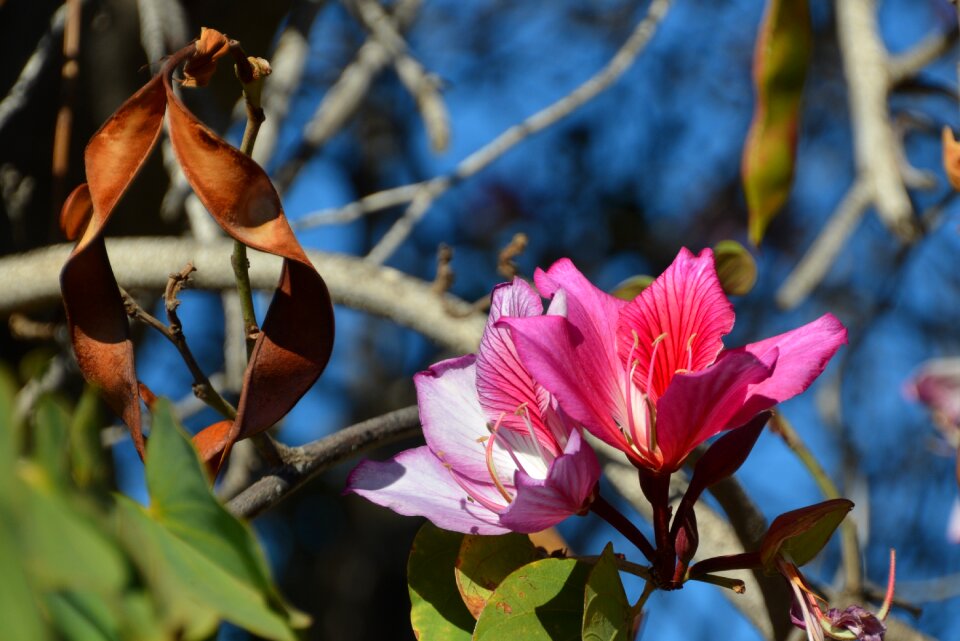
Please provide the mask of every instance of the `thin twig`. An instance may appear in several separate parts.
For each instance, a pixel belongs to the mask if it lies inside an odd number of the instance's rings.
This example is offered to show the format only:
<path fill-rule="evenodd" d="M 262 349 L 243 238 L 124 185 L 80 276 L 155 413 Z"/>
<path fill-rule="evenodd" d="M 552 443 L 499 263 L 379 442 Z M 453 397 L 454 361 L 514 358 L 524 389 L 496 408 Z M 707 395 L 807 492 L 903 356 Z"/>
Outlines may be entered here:
<path fill-rule="evenodd" d="M 421 63 L 411 56 L 407 45 L 390 16 L 376 0 L 351 0 L 348 4 L 354 11 L 367 30 L 391 55 L 394 67 L 401 81 L 415 99 L 433 149 L 438 152 L 446 149 L 449 142 L 449 116 L 439 90 L 441 85 L 436 77 L 425 70 Z"/>
<path fill-rule="evenodd" d="M 910 49 L 900 54 L 891 56 L 889 60 L 889 79 L 891 88 L 911 79 L 924 68 L 947 53 L 955 45 L 960 34 L 956 24 L 948 31 L 931 33 Z"/>
<path fill-rule="evenodd" d="M 653 0 L 648 9 L 647 14 L 636 27 L 630 36 L 605 67 L 570 93 L 522 122 L 509 128 L 492 141 L 463 160 L 452 174 L 435 178 L 421 184 L 408 208 L 366 257 L 370 262 L 382 264 L 391 256 L 407 237 L 438 196 L 455 184 L 479 172 L 520 142 L 565 118 L 608 88 L 628 69 L 653 36 L 657 27 L 670 7 L 672 0 Z"/>
<path fill-rule="evenodd" d="M 299 145 L 288 162 L 275 173 L 274 182 L 281 193 L 287 191 L 304 165 L 323 144 L 339 131 L 356 111 L 372 84 L 374 78 L 391 63 L 391 53 L 375 38 L 370 37 L 359 49 L 354 60 L 344 68 L 336 82 L 329 88 L 303 132 Z M 393 13 L 393 20 L 396 26 L 396 31 L 401 32 L 412 22 L 420 6 L 420 0 L 398 0 Z"/>
<path fill-rule="evenodd" d="M 823 279 L 844 247 L 863 217 L 872 199 L 872 193 L 866 180 L 858 178 L 854 182 L 809 248 L 807 252 L 778 290 L 775 297 L 778 305 L 783 309 L 791 309 L 804 300 Z"/>
<path fill-rule="evenodd" d="M 330 468 L 374 448 L 399 440 L 417 435 L 421 431 L 417 406 L 410 406 L 360 423 L 303 446 L 288 449 L 286 454 L 287 466 L 272 471 L 254 483 L 227 504 L 227 508 L 235 515 L 246 518 L 253 518 L 268 509 L 313 478 Z"/>
<path fill-rule="evenodd" d="M 0 131 L 5 128 L 13 116 L 27 104 L 30 94 L 37 83 L 42 73 L 52 59 L 60 37 L 63 31 L 69 5 L 65 4 L 57 9 L 51 18 L 48 31 L 42 36 L 33 52 L 22 69 L 14 84 L 0 103 Z"/>
<path fill-rule="evenodd" d="M 242 84 L 247 116 L 246 124 L 240 148 L 241 152 L 248 156 L 252 155 L 260 127 L 265 118 L 260 99 L 263 82 L 271 70 L 267 63 L 255 69 L 237 42 L 232 40 L 230 49 L 236 63 L 237 74 Z M 256 318 L 253 301 L 253 293 L 249 275 L 249 263 L 246 245 L 239 240 L 235 240 L 231 261 L 236 280 L 236 286 L 243 318 L 246 343 L 247 359 L 251 356 L 260 331 Z"/>
<path fill-rule="evenodd" d="M 165 307 L 169 316 L 177 325 L 176 329 L 165 324 L 142 308 L 130 294 L 121 288 L 121 295 L 127 315 L 159 332 L 177 349 L 193 378 L 193 393 L 201 400 L 225 418 L 232 419 L 236 417 L 236 409 L 218 393 L 196 360 L 190 349 L 176 315 L 176 308 L 180 303 L 174 298 L 165 300 Z M 169 282 L 182 278 L 185 282 L 187 276 L 194 268 L 189 264 L 180 272 L 169 276 Z M 168 285 L 166 289 L 175 297 L 181 285 Z"/>
<path fill-rule="evenodd" d="M 816 483 L 826 499 L 842 498 L 839 489 L 790 423 L 778 412 L 772 416 L 769 424 L 772 432 L 778 435 L 804 466 Z M 842 523 L 841 536 L 842 559 L 845 580 L 844 591 L 856 595 L 863 595 L 863 571 L 860 561 L 860 548 L 855 523 L 848 518 Z"/>
<path fill-rule="evenodd" d="M 79 71 L 78 59 L 80 43 L 82 8 L 81 0 L 66 0 L 67 12 L 64 29 L 63 52 L 63 64 L 61 70 L 61 87 L 60 104 L 56 118 L 51 170 L 53 195 L 53 205 L 55 212 L 59 210 L 65 196 L 66 188 L 65 181 L 68 168 L 73 119 L 73 110 L 76 99 Z"/>

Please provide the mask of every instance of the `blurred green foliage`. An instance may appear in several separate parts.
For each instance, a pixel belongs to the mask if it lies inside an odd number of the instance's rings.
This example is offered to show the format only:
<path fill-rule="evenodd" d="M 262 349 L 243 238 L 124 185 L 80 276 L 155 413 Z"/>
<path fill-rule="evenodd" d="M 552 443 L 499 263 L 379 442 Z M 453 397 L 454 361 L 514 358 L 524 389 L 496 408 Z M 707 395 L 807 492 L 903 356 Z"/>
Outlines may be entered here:
<path fill-rule="evenodd" d="M 229 621 L 269 640 L 288 641 L 295 639 L 294 628 L 308 623 L 308 619 L 285 604 L 273 584 L 260 549 L 249 527 L 229 514 L 213 494 L 203 467 L 167 402 L 160 400 L 153 409 L 152 436 L 148 444 L 146 471 L 151 504 L 147 509 L 111 490 L 109 467 L 100 439 L 103 422 L 95 392 L 87 390 L 74 408 L 58 396 L 42 395 L 28 406 L 14 375 L 0 369 L 0 577 L 0 614 L 6 639 L 89 641 L 208 639 L 215 635 L 221 621 Z M 30 366 L 29 373 L 36 376 L 43 368 Z"/>

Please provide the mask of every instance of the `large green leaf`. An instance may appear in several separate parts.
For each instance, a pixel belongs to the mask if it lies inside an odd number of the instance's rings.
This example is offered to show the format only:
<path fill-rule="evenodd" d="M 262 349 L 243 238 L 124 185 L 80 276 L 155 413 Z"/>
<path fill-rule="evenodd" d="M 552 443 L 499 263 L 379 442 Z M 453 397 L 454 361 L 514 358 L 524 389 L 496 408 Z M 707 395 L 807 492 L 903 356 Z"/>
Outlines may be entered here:
<path fill-rule="evenodd" d="M 82 489 L 91 488 L 105 488 L 109 477 L 109 468 L 104 458 L 104 449 L 101 444 L 100 437 L 103 424 L 100 409 L 99 395 L 94 387 L 87 385 L 74 411 L 70 424 L 70 453 L 74 483 Z"/>
<path fill-rule="evenodd" d="M 146 456 L 146 479 L 151 501 L 149 514 L 164 531 L 230 576 L 238 583 L 256 591 L 294 626 L 305 626 L 309 620 L 306 616 L 288 607 L 273 586 L 264 557 L 249 527 L 229 513 L 213 494 L 209 486 L 204 468 L 193 446 L 174 418 L 170 404 L 166 399 L 157 399 L 153 409 L 153 425 Z"/>
<path fill-rule="evenodd" d="M 47 610 L 54 626 L 64 639 L 71 641 L 122 641 L 119 627 L 111 607 L 96 593 L 84 591 L 60 591 L 47 594 L 45 599 Z"/>
<path fill-rule="evenodd" d="M 463 537 L 456 563 L 455 575 L 458 588 L 465 604 L 474 618 L 478 618 L 492 592 L 507 575 L 524 565 L 541 557 L 527 535 L 514 533 L 504 535 L 497 536 L 467 535 Z"/>
<path fill-rule="evenodd" d="M 169 629 L 181 629 L 184 640 L 203 639 L 212 633 L 221 618 L 268 639 L 279 641 L 293 641 L 295 637 L 285 617 L 272 607 L 268 597 L 259 587 L 241 579 L 149 517 L 143 508 L 124 497 L 117 497 L 117 522 L 118 534 L 137 564 L 159 606 L 161 617 Z"/>
<path fill-rule="evenodd" d="M 475 622 L 458 594 L 454 568 L 464 535 L 440 529 L 428 522 L 422 526 L 414 540 L 408 562 L 408 584 L 411 603 L 411 624 L 419 641 L 470 641 Z"/>
<path fill-rule="evenodd" d="M 279 604 L 283 602 L 273 586 L 265 559 L 249 527 L 227 511 L 211 491 L 204 468 L 193 446 L 174 418 L 171 405 L 166 399 L 158 399 L 154 407 L 152 434 L 147 447 L 146 479 L 151 501 L 149 511 L 152 517 L 169 531 L 240 580 L 247 582 L 268 594 Z M 291 611 L 291 616 L 302 621 L 305 616 Z"/>
<path fill-rule="evenodd" d="M 68 411 L 48 394 L 38 398 L 33 422 L 34 458 L 56 485 L 65 486 L 69 483 L 69 427 L 70 417 Z"/>
<path fill-rule="evenodd" d="M 591 568 L 590 564 L 572 559 L 546 558 L 522 567 L 507 576 L 491 596 L 477 623 L 474 636 L 475 641 L 500 641 L 506 639 L 529 641 L 579 641 L 583 622 L 585 585 Z"/>
<path fill-rule="evenodd" d="M 782 514 L 772 522 L 761 544 L 760 557 L 765 568 L 773 570 L 777 558 L 781 557 L 790 561 L 799 566 L 803 566 L 811 560 L 821 551 L 854 504 L 846 499 L 833 499 Z"/>
<path fill-rule="evenodd" d="M 11 639 L 46 641 L 49 635 L 40 614 L 20 556 L 16 525 L 9 506 L 0 495 L 0 620 L 4 635 Z M 0 431 L 4 431 L 1 424 Z"/>
<path fill-rule="evenodd" d="M 20 449 L 17 429 L 14 419 L 14 414 L 16 390 L 16 381 L 6 368 L 0 366 L 0 507 L 9 497 L 14 477 L 15 462 Z"/>
<path fill-rule="evenodd" d="M 633 617 L 621 579 L 611 543 L 608 543 L 604 549 L 600 559 L 590 572 L 585 588 L 582 636 L 583 641 L 630 641 Z"/>
<path fill-rule="evenodd" d="M 109 594 L 118 593 L 127 581 L 128 566 L 116 544 L 96 522 L 78 508 L 76 501 L 70 501 L 67 496 L 59 493 L 50 484 L 48 477 L 36 467 L 23 467 L 22 498 L 18 510 L 22 557 L 34 584 L 40 590 L 74 589 Z"/>
<path fill-rule="evenodd" d="M 807 0 L 769 0 L 758 36 L 754 59 L 754 79 L 757 95 L 754 115 L 743 152 L 742 170 L 745 193 L 749 212 L 749 236 L 752 244 L 759 245 L 769 224 L 786 202 L 793 181 L 798 127 L 801 110 L 802 92 L 812 48 L 812 34 Z"/>

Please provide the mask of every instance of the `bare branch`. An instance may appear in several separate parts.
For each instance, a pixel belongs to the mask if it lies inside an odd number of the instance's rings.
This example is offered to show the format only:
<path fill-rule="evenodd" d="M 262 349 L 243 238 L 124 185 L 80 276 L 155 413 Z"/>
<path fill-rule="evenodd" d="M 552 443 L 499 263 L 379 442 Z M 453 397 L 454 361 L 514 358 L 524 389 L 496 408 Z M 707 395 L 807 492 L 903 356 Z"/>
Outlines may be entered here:
<path fill-rule="evenodd" d="M 227 508 L 235 515 L 247 518 L 253 518 L 272 506 L 313 478 L 332 467 L 374 448 L 399 440 L 412 437 L 420 433 L 420 422 L 417 406 L 409 406 L 346 428 L 326 437 L 300 447 L 288 448 L 285 454 L 291 464 L 281 469 L 272 471 L 255 482 L 228 503 Z"/>
<path fill-rule="evenodd" d="M 891 88 L 910 79 L 927 66 L 944 55 L 956 44 L 959 32 L 955 24 L 949 32 L 936 32 L 929 35 L 911 49 L 889 58 L 889 78 Z"/>
<path fill-rule="evenodd" d="M 67 14 L 67 5 L 63 4 L 52 16 L 49 29 L 41 38 L 36 48 L 21 71 L 13 86 L 0 103 L 0 131 L 8 124 L 12 116 L 26 105 L 31 91 L 37 82 L 40 75 L 51 59 L 51 54 L 57 50 L 58 41 L 62 35 Z"/>
<path fill-rule="evenodd" d="M 404 214 L 388 231 L 366 257 L 372 262 L 381 264 L 387 260 L 406 238 L 426 212 L 434 200 L 451 186 L 479 172 L 520 142 L 563 119 L 591 100 L 613 84 L 631 65 L 653 36 L 659 23 L 666 14 L 673 0 L 653 0 L 644 19 L 639 23 L 627 40 L 603 69 L 564 97 L 520 123 L 509 128 L 492 141 L 463 160 L 453 174 L 436 178 L 421 184 Z"/>
<path fill-rule="evenodd" d="M 349 4 L 365 27 L 372 35 L 392 56 L 394 66 L 401 81 L 414 98 L 420 111 L 432 147 L 436 152 L 445 150 L 449 142 L 449 118 L 446 107 L 440 94 L 440 82 L 436 77 L 425 70 L 421 63 L 411 56 L 407 45 L 391 18 L 380 4 L 375 0 L 350 0 Z"/>
<path fill-rule="evenodd" d="M 892 232 L 906 242 L 915 238 L 918 232 L 899 160 L 899 142 L 892 128 L 887 100 L 891 82 L 888 54 L 880 38 L 876 16 L 876 0 L 845 0 L 837 4 L 837 27 L 847 83 L 852 126 L 854 131 L 855 153 L 858 175 L 865 180 L 878 214 L 883 222 Z"/>
<path fill-rule="evenodd" d="M 867 182 L 857 178 L 818 235 L 807 252 L 776 293 L 776 302 L 782 309 L 791 309 L 803 301 L 824 278 L 865 214 L 871 200 L 872 194 Z"/>
<path fill-rule="evenodd" d="M 465 353 L 475 351 L 486 320 L 485 315 L 476 311 L 469 303 L 450 295 L 439 296 L 431 291 L 431 284 L 391 268 L 373 265 L 359 258 L 313 251 L 307 254 L 324 278 L 336 303 L 390 319 L 401 325 L 412 329 L 453 350 Z M 233 287 L 233 275 L 229 260 L 233 242 L 227 238 L 201 242 L 186 238 L 124 238 L 107 240 L 107 246 L 118 282 L 130 290 L 164 291 L 170 268 L 191 261 L 198 269 L 191 281 L 195 288 L 222 291 Z M 0 316 L 56 303 L 60 299 L 59 272 L 72 247 L 69 243 L 0 258 Z M 251 251 L 251 280 L 254 288 L 272 290 L 276 285 L 280 271 L 280 260 L 274 256 Z"/>
<path fill-rule="evenodd" d="M 290 161 L 277 171 L 274 182 L 281 193 L 288 189 L 304 165 L 318 148 L 337 132 L 356 111 L 376 76 L 390 64 L 392 58 L 390 52 L 374 38 L 370 38 L 360 47 L 354 60 L 344 69 L 336 82 L 327 92 L 304 131 L 300 144 Z M 420 5 L 420 0 L 399 0 L 394 12 L 395 29 L 402 31 L 411 23 Z"/>

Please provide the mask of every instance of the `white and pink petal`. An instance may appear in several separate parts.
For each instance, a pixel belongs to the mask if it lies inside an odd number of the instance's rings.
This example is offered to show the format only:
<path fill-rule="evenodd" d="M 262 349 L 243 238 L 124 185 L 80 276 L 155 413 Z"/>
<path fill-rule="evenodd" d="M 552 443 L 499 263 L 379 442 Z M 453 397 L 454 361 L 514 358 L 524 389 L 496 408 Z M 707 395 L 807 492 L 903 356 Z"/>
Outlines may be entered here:
<path fill-rule="evenodd" d="M 348 479 L 345 493 L 355 493 L 374 503 L 406 516 L 423 516 L 442 529 L 473 534 L 502 534 L 510 530 L 500 524 L 498 514 L 488 509 L 478 502 L 469 499 L 468 495 L 443 464 L 426 446 L 402 452 L 392 459 L 384 462 L 364 461 L 353 470 Z"/>

